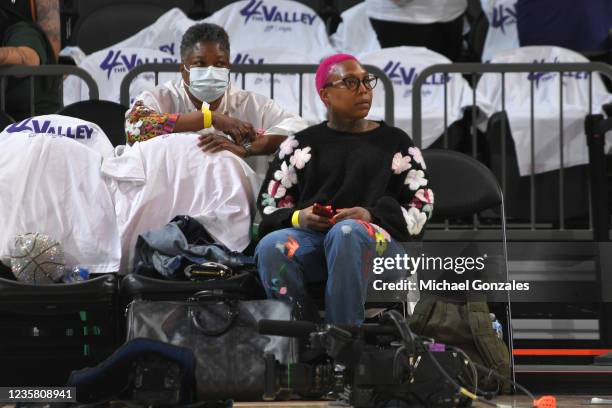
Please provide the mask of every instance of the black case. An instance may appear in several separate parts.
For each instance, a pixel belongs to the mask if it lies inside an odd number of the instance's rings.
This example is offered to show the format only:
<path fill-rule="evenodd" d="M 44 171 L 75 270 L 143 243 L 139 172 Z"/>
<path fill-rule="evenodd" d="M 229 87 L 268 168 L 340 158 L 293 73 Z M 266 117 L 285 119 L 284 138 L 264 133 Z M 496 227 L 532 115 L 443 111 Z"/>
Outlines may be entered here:
<path fill-rule="evenodd" d="M 118 288 L 116 276 L 109 274 L 86 281 L 68 284 L 34 285 L 0 278 L 0 367 L 0 386 L 58 386 L 65 385 L 69 374 L 73 370 L 95 365 L 107 358 L 118 345 L 117 298 Z"/>

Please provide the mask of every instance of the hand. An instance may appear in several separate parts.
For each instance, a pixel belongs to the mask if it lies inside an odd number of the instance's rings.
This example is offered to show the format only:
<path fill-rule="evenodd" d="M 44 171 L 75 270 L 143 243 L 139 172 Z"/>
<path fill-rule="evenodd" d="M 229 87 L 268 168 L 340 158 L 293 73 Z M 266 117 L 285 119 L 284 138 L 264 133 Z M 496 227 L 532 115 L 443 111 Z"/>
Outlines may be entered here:
<path fill-rule="evenodd" d="M 247 156 L 247 150 L 244 146 L 235 144 L 235 143 L 223 136 L 215 134 L 207 134 L 205 135 L 199 136 L 198 147 L 204 152 L 211 153 L 215 153 L 224 150 L 230 151 L 236 155 L 243 158 Z"/>
<path fill-rule="evenodd" d="M 328 218 L 317 215 L 312 212 L 313 206 L 300 210 L 298 220 L 300 227 L 304 228 L 308 228 L 316 231 L 325 232 L 330 229 L 332 225 L 329 217 Z"/>
<path fill-rule="evenodd" d="M 339 209 L 336 210 L 336 215 L 331 219 L 334 224 L 344 220 L 351 219 L 361 220 L 369 223 L 372 222 L 372 217 L 369 211 L 362 207 L 351 207 L 353 208 Z"/>
<path fill-rule="evenodd" d="M 212 124 L 215 129 L 227 134 L 239 145 L 252 141 L 256 136 L 256 132 L 251 124 L 228 116 L 217 112 L 212 112 Z"/>

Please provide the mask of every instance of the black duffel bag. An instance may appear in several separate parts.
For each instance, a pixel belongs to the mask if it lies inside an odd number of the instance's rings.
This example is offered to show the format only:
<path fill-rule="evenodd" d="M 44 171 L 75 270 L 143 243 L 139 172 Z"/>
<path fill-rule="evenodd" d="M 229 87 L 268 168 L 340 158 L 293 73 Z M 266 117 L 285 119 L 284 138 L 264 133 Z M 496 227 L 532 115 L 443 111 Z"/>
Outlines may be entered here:
<path fill-rule="evenodd" d="M 198 400 L 230 399 L 241 400 L 260 400 L 264 392 L 265 365 L 264 354 L 272 353 L 283 364 L 297 362 L 297 344 L 294 339 L 282 337 L 262 335 L 258 333 L 257 325 L 260 319 L 292 320 L 292 307 L 286 303 L 275 300 L 241 300 L 219 291 L 201 291 L 186 301 L 152 301 L 136 300 L 129 304 L 127 314 L 127 340 L 141 337 L 155 339 L 192 350 L 196 358 L 196 383 Z"/>

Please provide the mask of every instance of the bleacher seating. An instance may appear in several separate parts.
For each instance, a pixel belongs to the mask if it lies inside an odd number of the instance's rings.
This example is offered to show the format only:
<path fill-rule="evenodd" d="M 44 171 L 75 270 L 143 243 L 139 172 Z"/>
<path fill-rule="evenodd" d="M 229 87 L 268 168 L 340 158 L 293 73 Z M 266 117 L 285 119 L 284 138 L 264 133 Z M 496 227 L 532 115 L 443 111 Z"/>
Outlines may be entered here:
<path fill-rule="evenodd" d="M 412 88 L 415 80 L 423 69 L 436 64 L 447 64 L 451 62 L 446 57 L 422 47 L 413 47 L 404 46 L 383 49 L 379 51 L 365 55 L 361 59 L 362 63 L 376 66 L 383 70 L 393 83 L 395 102 L 395 125 L 405 130 L 409 135 L 412 131 Z M 444 84 L 447 83 L 447 115 L 446 126 L 449 127 L 463 117 L 463 110 L 472 104 L 472 89 L 464 78 L 457 74 L 446 76 L 439 73 L 427 79 L 422 90 L 422 148 L 430 147 L 444 132 Z M 383 87 L 376 89 L 369 118 L 383 118 L 384 96 Z M 490 112 L 491 108 L 486 98 L 478 92 L 476 100 L 484 113 Z M 453 139 L 460 140 L 462 135 L 456 135 Z M 476 119 L 484 120 L 483 115 Z"/>
<path fill-rule="evenodd" d="M 584 131 L 584 121 L 591 109 L 593 114 L 600 113 L 603 105 L 612 100 L 612 95 L 608 93 L 599 76 L 595 74 L 592 79 L 593 87 L 592 102 L 589 101 L 589 74 L 581 72 L 563 74 L 563 130 L 564 136 L 563 162 L 566 190 L 564 198 L 559 197 L 560 133 L 559 123 L 560 117 L 559 73 L 505 74 L 505 105 L 508 121 L 506 146 L 508 166 L 507 178 L 508 216 L 525 220 L 530 218 L 531 212 L 529 201 L 531 194 L 530 180 L 531 168 L 531 88 L 533 83 L 534 113 L 534 173 L 536 177 L 536 219 L 543 221 L 559 221 L 559 200 L 565 200 L 566 218 L 582 217 L 584 225 L 589 210 L 587 169 L 588 157 L 587 143 Z M 575 52 L 555 47 L 533 46 L 502 52 L 493 58 L 492 63 L 519 62 L 528 63 L 551 62 L 589 62 L 586 58 Z M 495 114 L 489 124 L 487 135 L 492 168 L 501 180 L 502 118 Z M 500 74 L 484 74 L 476 87 L 491 101 L 497 112 L 502 111 L 501 78 Z"/>

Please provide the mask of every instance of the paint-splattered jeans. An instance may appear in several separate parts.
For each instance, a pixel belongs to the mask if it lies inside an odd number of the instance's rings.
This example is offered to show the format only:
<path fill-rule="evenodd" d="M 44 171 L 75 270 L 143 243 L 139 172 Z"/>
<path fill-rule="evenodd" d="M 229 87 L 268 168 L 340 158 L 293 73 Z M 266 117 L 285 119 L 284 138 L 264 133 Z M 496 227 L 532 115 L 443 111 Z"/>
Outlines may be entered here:
<path fill-rule="evenodd" d="M 326 233 L 300 228 L 289 228 L 275 231 L 265 236 L 258 244 L 255 255 L 259 273 L 268 297 L 290 301 L 312 312 L 314 306 L 306 291 L 305 284 L 313 282 L 326 282 L 325 295 L 325 322 L 331 324 L 361 324 L 364 320 L 364 309 L 374 256 L 395 257 L 396 253 L 402 255 L 406 252 L 399 243 L 391 239 L 388 233 L 378 226 L 355 220 L 345 220 L 335 225 Z"/>

